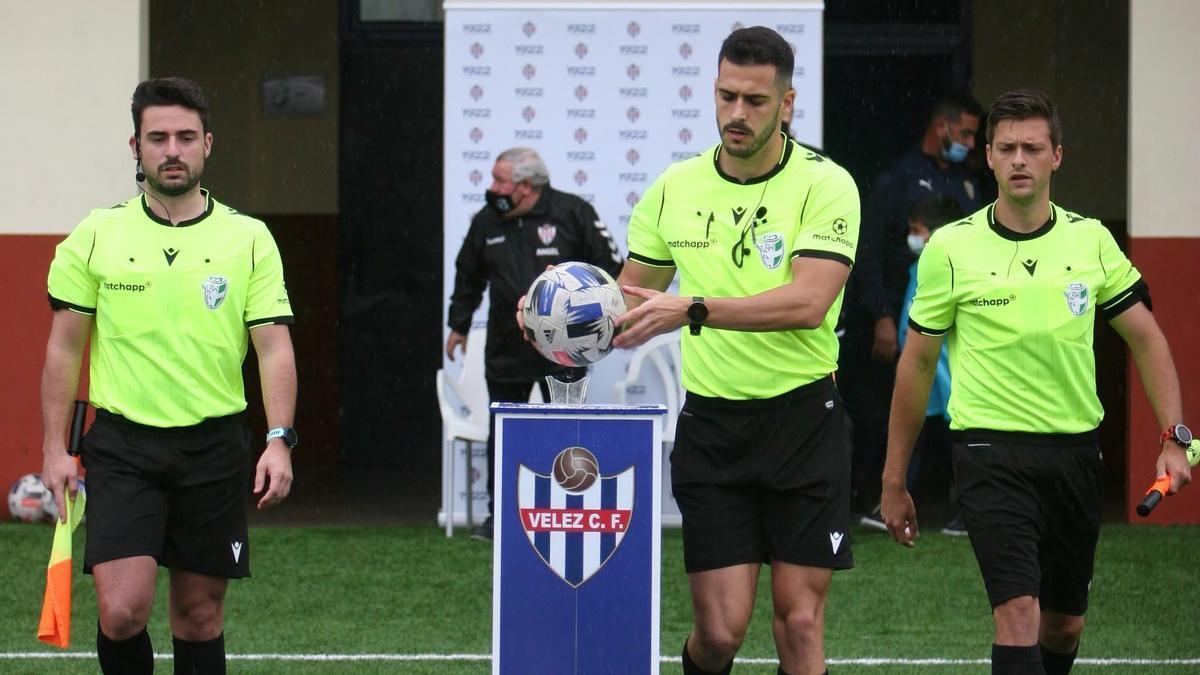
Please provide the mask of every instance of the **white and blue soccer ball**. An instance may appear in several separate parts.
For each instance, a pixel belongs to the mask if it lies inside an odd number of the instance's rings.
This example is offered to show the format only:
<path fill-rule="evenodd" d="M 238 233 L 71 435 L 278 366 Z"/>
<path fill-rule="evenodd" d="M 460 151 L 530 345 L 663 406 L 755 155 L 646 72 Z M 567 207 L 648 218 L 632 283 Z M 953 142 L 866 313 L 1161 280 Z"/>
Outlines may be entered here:
<path fill-rule="evenodd" d="M 22 476 L 15 482 L 8 493 L 7 504 L 10 516 L 15 521 L 29 523 L 37 523 L 46 521 L 45 501 L 48 495 L 50 501 L 53 505 L 53 495 L 46 487 L 42 481 L 39 474 L 31 473 Z"/>
<path fill-rule="evenodd" d="M 601 268 L 582 262 L 566 262 L 544 272 L 535 279 L 527 293 L 523 316 L 526 334 L 545 358 L 561 365 L 578 367 L 599 361 L 612 350 L 612 340 L 617 332 L 616 319 L 627 311 L 623 295 L 613 278 Z"/>

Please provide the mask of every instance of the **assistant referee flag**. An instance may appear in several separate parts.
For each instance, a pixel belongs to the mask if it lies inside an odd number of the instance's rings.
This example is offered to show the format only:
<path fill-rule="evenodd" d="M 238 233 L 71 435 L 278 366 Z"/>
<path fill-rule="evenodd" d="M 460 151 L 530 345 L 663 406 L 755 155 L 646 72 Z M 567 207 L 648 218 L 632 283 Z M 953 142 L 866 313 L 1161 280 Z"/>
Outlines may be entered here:
<path fill-rule="evenodd" d="M 37 636 L 40 641 L 65 649 L 69 646 L 70 630 L 72 573 L 72 534 L 82 520 L 85 510 L 86 501 L 83 491 L 79 490 L 73 499 L 69 497 L 65 499 L 66 519 L 57 521 L 47 573 L 47 578 L 42 610 Z"/>

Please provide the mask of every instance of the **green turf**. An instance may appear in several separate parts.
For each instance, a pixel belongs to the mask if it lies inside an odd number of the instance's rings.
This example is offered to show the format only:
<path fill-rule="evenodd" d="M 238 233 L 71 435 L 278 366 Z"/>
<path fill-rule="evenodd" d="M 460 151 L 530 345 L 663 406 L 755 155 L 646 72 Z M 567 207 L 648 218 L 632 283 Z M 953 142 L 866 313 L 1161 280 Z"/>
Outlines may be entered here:
<path fill-rule="evenodd" d="M 482 654 L 490 651 L 490 547 L 461 536 L 448 540 L 433 526 L 258 528 L 252 534 L 255 577 L 231 584 L 226 624 L 229 653 L 389 653 Z M 855 531 L 856 570 L 837 573 L 827 613 L 827 652 L 830 658 L 875 657 L 981 659 L 989 654 L 991 619 L 968 541 L 926 533 L 915 550 L 903 550 L 880 533 Z M 1082 657 L 1197 658 L 1200 652 L 1193 635 L 1200 599 L 1196 561 L 1200 559 L 1200 527 L 1138 527 L 1106 526 L 1102 536 Z M 0 524 L 0 608 L 0 652 L 58 652 L 34 639 L 52 527 Z M 437 675 L 489 673 L 488 662 L 385 662 L 319 663 L 234 661 L 229 668 L 232 673 L 406 673 Z M 662 653 L 677 656 L 691 621 L 679 532 L 668 529 L 663 538 Z M 76 557 L 72 651 L 94 651 L 95 601 L 89 577 L 80 574 Z M 756 611 L 741 657 L 773 657 L 768 570 L 764 570 Z M 0 673 L 93 673 L 94 660 L 0 659 Z M 846 666 L 833 667 L 834 673 L 988 673 L 988 666 Z M 171 651 L 166 621 L 164 588 L 162 584 L 150 628 L 157 652 Z M 1200 667 L 1081 666 L 1075 672 L 1200 672 Z M 773 665 L 739 665 L 734 672 L 774 674 Z M 159 662 L 159 672 L 170 672 L 169 662 Z M 666 664 L 664 672 L 678 672 L 679 665 Z"/>

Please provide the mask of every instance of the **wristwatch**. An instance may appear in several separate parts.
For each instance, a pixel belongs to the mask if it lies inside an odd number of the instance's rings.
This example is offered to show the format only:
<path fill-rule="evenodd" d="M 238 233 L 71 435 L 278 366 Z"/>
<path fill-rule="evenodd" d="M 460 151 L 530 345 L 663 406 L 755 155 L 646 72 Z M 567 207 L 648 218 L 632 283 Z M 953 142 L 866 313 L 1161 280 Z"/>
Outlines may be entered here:
<path fill-rule="evenodd" d="M 1167 428 L 1162 434 L 1161 441 L 1172 440 L 1186 450 L 1188 449 L 1194 439 L 1193 432 L 1185 425 L 1181 424 L 1177 424 Z"/>
<path fill-rule="evenodd" d="M 687 310 L 687 317 L 689 321 L 689 327 L 691 335 L 700 335 L 703 323 L 707 320 L 709 312 L 702 296 L 693 296 L 692 303 Z"/>
<path fill-rule="evenodd" d="M 294 448 L 298 443 L 298 435 L 294 428 L 290 427 L 279 427 L 270 430 L 265 437 L 268 444 L 272 439 L 281 438 L 285 444 L 290 448 Z"/>

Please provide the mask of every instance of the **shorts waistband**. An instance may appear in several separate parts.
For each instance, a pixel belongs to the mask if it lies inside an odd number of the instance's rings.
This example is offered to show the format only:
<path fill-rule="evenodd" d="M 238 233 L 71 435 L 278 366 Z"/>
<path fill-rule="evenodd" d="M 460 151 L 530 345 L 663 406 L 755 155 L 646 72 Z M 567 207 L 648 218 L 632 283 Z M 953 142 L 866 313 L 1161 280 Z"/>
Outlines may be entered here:
<path fill-rule="evenodd" d="M 116 425 L 128 429 L 150 434 L 169 435 L 182 435 L 225 428 L 235 424 L 240 424 L 245 416 L 244 412 L 235 413 L 231 415 L 208 418 L 194 425 L 174 427 L 158 427 L 135 422 L 123 416 L 97 407 L 96 412 L 96 420 Z"/>
<path fill-rule="evenodd" d="M 730 399 L 703 396 L 690 392 L 686 393 L 685 405 L 689 405 L 707 409 L 737 410 L 744 411 L 775 408 L 793 401 L 824 395 L 836 390 L 831 374 L 820 379 L 807 383 L 787 392 L 773 397 L 757 399 Z"/>
<path fill-rule="evenodd" d="M 991 430 L 982 429 L 951 430 L 951 439 L 956 442 L 991 442 L 1038 446 L 1061 447 L 1069 447 L 1095 444 L 1097 440 L 1097 434 L 1095 430 L 1072 434 L 1041 433 Z"/>

